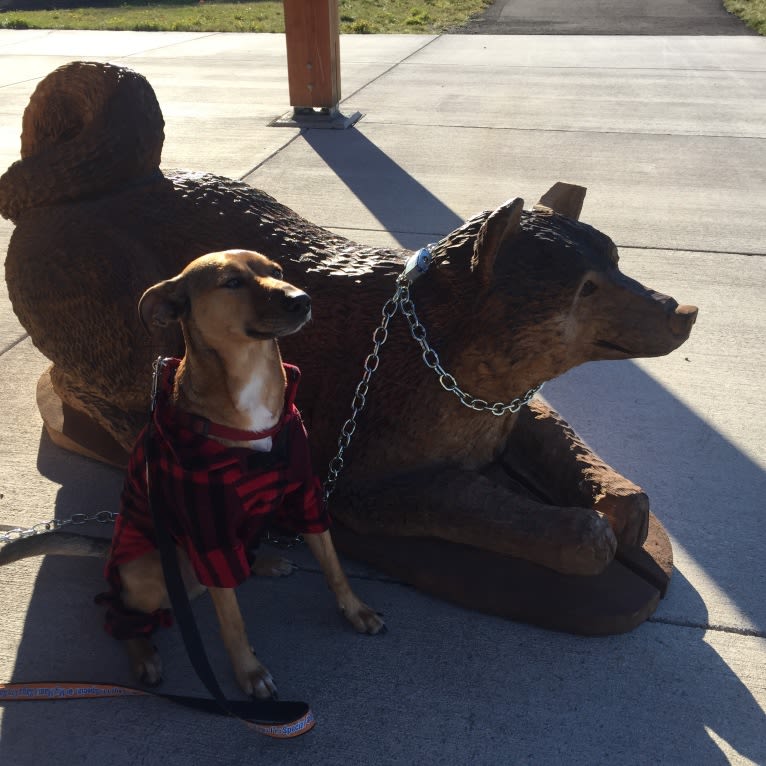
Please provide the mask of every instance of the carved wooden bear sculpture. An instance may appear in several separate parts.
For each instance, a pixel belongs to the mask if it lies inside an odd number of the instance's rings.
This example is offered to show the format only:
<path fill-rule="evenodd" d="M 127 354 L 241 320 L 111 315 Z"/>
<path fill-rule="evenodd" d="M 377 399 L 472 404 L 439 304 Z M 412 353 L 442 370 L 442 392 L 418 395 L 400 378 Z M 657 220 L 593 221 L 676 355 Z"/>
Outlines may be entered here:
<path fill-rule="evenodd" d="M 49 379 L 62 402 L 96 422 L 127 452 L 146 417 L 151 363 L 158 353 L 181 354 L 176 328 L 157 326 L 150 338 L 140 324 L 135 305 L 144 289 L 179 272 L 186 263 L 203 253 L 233 247 L 257 250 L 282 263 L 286 277 L 312 295 L 315 320 L 298 335 L 282 342 L 284 357 L 302 368 L 304 377 L 299 401 L 319 467 L 331 460 L 386 301 L 393 295 L 409 251 L 364 247 L 311 224 L 263 192 L 238 182 L 210 175 L 159 171 L 164 122 L 153 92 L 143 76 L 108 64 L 72 63 L 53 72 L 38 85 L 23 118 L 22 157 L 0 180 L 0 212 L 16 224 L 6 262 L 6 277 L 13 308 L 37 347 L 53 362 Z M 502 557 L 517 557 L 566 574 L 597 575 L 611 562 L 617 549 L 641 546 L 647 535 L 649 504 L 643 491 L 602 462 L 538 396 L 516 413 L 499 416 L 470 409 L 441 386 L 402 317 L 394 318 L 333 499 L 332 514 L 352 532 L 342 532 L 346 549 L 384 566 L 398 544 L 384 537 L 437 539 L 485 551 L 495 569 Z M 519 198 L 475 217 L 434 245 L 431 269 L 413 283 L 410 297 L 443 366 L 464 390 L 490 404 L 511 401 L 533 387 L 587 361 L 665 355 L 687 340 L 697 310 L 651 291 L 618 271 L 616 245 L 602 233 L 577 220 L 585 189 L 557 183 L 533 210 L 525 211 Z M 406 563 L 388 568 L 439 593 L 501 613 L 509 613 L 498 591 L 489 604 L 439 588 L 437 576 L 414 576 Z M 492 571 L 473 590 L 493 593 Z M 370 553 L 369 540 L 379 540 L 378 553 Z"/>

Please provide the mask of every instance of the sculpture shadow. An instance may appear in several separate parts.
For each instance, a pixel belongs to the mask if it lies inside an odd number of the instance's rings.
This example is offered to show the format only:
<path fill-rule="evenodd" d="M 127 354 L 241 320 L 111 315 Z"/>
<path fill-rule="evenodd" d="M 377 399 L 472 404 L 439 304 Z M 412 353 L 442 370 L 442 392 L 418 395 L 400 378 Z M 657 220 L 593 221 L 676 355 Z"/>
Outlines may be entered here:
<path fill-rule="evenodd" d="M 333 173 L 380 223 L 382 229 L 394 237 L 401 247 L 414 250 L 434 239 L 445 235 L 463 224 L 464 220 L 446 205 L 433 193 L 358 130 L 353 128 L 343 131 L 307 129 L 300 135 L 306 143 L 327 165 Z"/>

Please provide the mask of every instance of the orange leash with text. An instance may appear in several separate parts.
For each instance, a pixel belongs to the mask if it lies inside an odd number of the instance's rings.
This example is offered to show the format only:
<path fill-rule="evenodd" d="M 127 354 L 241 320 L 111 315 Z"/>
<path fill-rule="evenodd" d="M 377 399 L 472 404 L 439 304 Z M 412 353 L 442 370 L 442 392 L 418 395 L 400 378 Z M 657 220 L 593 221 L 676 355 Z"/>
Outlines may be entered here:
<path fill-rule="evenodd" d="M 0 683 L 0 704 L 12 701 L 32 701 L 77 700 L 113 697 L 127 697 L 150 696 L 165 699 L 183 706 L 209 713 L 236 716 L 256 732 L 274 738 L 285 739 L 302 735 L 314 727 L 315 719 L 307 703 L 269 700 L 227 701 L 228 710 L 222 709 L 216 700 L 159 693 L 122 685 L 106 683 L 74 682 L 37 682 L 17 683 Z"/>

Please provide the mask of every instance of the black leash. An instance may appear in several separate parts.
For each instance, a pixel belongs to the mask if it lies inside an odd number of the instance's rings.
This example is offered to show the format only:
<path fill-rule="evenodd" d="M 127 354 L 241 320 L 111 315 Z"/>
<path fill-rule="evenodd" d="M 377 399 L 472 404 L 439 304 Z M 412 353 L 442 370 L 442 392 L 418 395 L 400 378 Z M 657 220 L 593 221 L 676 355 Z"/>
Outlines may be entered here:
<path fill-rule="evenodd" d="M 245 701 L 227 701 L 231 712 L 222 710 L 216 700 L 160 693 L 149 690 L 111 683 L 91 682 L 65 682 L 22 682 L 0 683 L 0 704 L 17 701 L 66 701 L 113 697 L 157 697 L 193 709 L 211 714 L 232 715 L 243 720 L 249 727 L 262 734 L 276 738 L 292 738 L 308 731 L 314 726 L 314 719 L 304 702 L 281 702 L 277 703 L 263 702 L 254 714 L 254 703 Z"/>
<path fill-rule="evenodd" d="M 155 361 L 149 419 L 149 424 L 145 431 L 144 449 L 147 490 L 147 500 L 152 517 L 167 590 L 173 614 L 177 622 L 189 658 L 198 676 L 214 699 L 210 700 L 195 698 L 168 698 L 186 705 L 211 712 L 219 712 L 238 719 L 262 733 L 277 737 L 291 737 L 309 730 L 314 726 L 315 718 L 306 702 L 267 700 L 231 701 L 226 698 L 218 683 L 208 658 L 194 617 L 180 570 L 175 543 L 168 529 L 157 503 L 152 503 L 151 465 L 154 448 L 153 442 L 154 420 L 158 387 L 164 361 L 161 356 Z"/>

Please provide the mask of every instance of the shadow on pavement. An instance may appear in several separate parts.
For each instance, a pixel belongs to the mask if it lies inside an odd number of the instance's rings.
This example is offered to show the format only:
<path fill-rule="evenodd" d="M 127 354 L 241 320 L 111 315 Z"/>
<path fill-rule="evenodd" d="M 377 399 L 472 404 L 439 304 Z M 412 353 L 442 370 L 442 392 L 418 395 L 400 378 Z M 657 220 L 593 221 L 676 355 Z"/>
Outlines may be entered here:
<path fill-rule="evenodd" d="M 424 244 L 424 237 L 446 234 L 461 225 L 463 220 L 416 179 L 358 130 L 353 128 L 343 131 L 309 129 L 300 136 L 306 142 L 379 222 L 382 229 L 394 236 L 402 247 L 416 249 Z"/>

